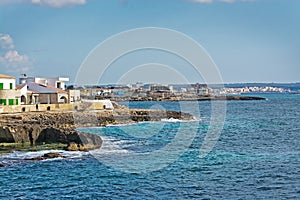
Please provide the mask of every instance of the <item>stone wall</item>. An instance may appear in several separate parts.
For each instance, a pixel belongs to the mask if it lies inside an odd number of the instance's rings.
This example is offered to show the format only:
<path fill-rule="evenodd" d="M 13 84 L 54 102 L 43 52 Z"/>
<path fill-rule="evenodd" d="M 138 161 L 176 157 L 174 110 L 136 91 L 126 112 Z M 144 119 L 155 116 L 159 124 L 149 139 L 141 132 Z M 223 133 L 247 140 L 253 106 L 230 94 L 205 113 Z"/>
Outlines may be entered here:
<path fill-rule="evenodd" d="M 21 94 L 19 90 L 0 90 L 0 99 L 5 99 L 6 101 L 6 105 L 10 104 L 9 103 L 9 99 L 13 99 L 14 101 L 14 105 L 18 104 L 16 103 L 20 104 L 21 102 Z M 19 102 L 16 102 L 16 98 L 17 100 Z"/>
<path fill-rule="evenodd" d="M 77 103 L 73 104 L 38 104 L 38 106 L 34 105 L 21 105 L 7 106 L 9 105 L 4 106 L 0 106 L 0 113 L 15 113 L 26 112 L 30 112 L 43 111 L 41 112 L 48 111 L 65 111 L 84 110 L 102 110 L 105 108 L 104 107 L 103 103 Z"/>

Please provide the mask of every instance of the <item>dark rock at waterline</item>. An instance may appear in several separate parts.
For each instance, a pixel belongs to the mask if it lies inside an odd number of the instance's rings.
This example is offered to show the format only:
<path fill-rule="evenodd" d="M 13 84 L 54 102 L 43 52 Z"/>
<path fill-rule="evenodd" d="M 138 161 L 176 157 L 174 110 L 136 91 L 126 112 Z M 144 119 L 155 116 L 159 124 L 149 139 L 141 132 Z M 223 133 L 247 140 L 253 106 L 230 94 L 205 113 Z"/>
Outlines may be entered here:
<path fill-rule="evenodd" d="M 31 158 L 26 158 L 23 160 L 30 161 L 37 161 L 46 160 L 41 156 L 37 157 Z"/>
<path fill-rule="evenodd" d="M 226 96 L 226 100 L 266 100 L 266 99 L 262 97 L 250 96 Z"/>
<path fill-rule="evenodd" d="M 0 143 L 14 143 L 15 141 L 13 136 L 8 127 L 4 128 L 5 127 L 0 127 Z"/>
<path fill-rule="evenodd" d="M 6 167 L 6 165 L 0 163 L 0 167 Z"/>
<path fill-rule="evenodd" d="M 96 148 L 100 148 L 102 145 L 102 141 L 101 137 L 97 136 L 98 135 L 82 132 L 77 132 L 77 134 L 78 134 L 80 138 L 80 143 L 78 144 L 87 145 L 92 145 Z M 71 141 L 70 139 L 69 141 Z"/>
<path fill-rule="evenodd" d="M 250 96 L 212 96 L 210 97 L 201 97 L 196 100 L 200 101 L 204 101 L 219 100 L 230 100 L 228 101 L 233 100 L 266 100 L 266 99 L 262 97 Z"/>
<path fill-rule="evenodd" d="M 65 158 L 65 156 L 62 156 L 62 155 L 58 153 L 53 152 L 51 153 L 47 153 L 42 156 L 46 159 L 57 158 Z"/>
<path fill-rule="evenodd" d="M 76 131 L 75 129 L 71 128 L 61 128 L 47 127 L 43 127 L 43 125 L 32 125 L 31 127 L 23 126 L 15 126 L 9 127 L 0 127 L 0 143 L 18 143 L 29 142 L 33 145 L 45 144 L 58 143 L 69 145 L 69 144 L 74 143 L 79 146 L 77 150 L 89 150 L 101 147 L 102 143 L 101 137 L 93 134 Z"/>
<path fill-rule="evenodd" d="M 68 141 L 69 142 L 67 148 L 66 146 L 66 150 L 71 151 L 86 151 L 99 148 L 102 146 L 102 141 L 101 137 L 98 136 L 93 134 L 82 132 L 77 132 L 75 133 L 74 133 L 67 135 Z"/>
<path fill-rule="evenodd" d="M 73 129 L 58 129 L 54 128 L 49 128 L 43 129 L 36 141 L 36 144 L 41 144 L 46 143 L 44 144 L 55 143 L 59 143 L 68 144 L 68 147 L 72 144 L 75 144 L 79 147 L 76 149 L 71 149 L 73 150 L 79 150 L 83 151 L 88 150 L 99 148 L 102 146 L 102 141 L 101 137 L 93 134 L 82 132 L 77 131 Z M 66 150 L 71 150 L 69 148 Z"/>
<path fill-rule="evenodd" d="M 163 111 L 157 112 L 157 110 L 151 110 L 139 109 L 135 109 L 130 112 L 130 115 L 131 113 L 130 119 L 135 122 L 148 121 L 160 121 L 161 119 L 170 118 L 178 119 L 183 120 L 191 120 L 194 118 L 193 115 L 187 113 L 174 111 Z"/>
<path fill-rule="evenodd" d="M 51 143 L 68 143 L 67 136 L 64 132 L 66 130 L 61 130 L 51 127 L 50 128 L 46 128 L 41 131 L 35 142 L 36 144 Z"/>
<path fill-rule="evenodd" d="M 65 158 L 65 156 L 60 155 L 62 154 L 56 153 L 47 153 L 42 156 L 40 156 L 32 158 L 27 158 L 23 160 L 32 161 L 39 161 L 48 159 L 59 158 Z"/>

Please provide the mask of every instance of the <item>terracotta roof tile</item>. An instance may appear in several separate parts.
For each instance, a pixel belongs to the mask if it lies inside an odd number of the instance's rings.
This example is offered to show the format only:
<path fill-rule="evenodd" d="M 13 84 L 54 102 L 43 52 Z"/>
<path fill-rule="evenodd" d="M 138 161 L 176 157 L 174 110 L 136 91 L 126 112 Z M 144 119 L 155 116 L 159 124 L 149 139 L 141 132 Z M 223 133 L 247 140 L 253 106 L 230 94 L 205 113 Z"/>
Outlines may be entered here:
<path fill-rule="evenodd" d="M 25 82 L 24 84 L 18 85 L 16 87 L 17 90 L 19 90 L 23 88 L 23 87 L 27 85 Z"/>
<path fill-rule="evenodd" d="M 9 79 L 15 79 L 15 77 L 3 74 L 0 74 L 0 78 Z"/>

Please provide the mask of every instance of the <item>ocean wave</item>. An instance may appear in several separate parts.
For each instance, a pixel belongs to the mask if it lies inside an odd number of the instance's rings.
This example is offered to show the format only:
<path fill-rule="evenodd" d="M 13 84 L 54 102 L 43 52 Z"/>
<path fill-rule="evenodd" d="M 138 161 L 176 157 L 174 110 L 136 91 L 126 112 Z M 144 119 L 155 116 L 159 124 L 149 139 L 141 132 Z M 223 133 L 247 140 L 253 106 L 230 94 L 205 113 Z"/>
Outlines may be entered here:
<path fill-rule="evenodd" d="M 189 120 L 182 120 L 174 118 L 170 117 L 172 118 L 167 118 L 161 119 L 161 122 L 179 123 L 178 122 L 182 123 L 197 122 L 203 121 L 202 120 L 202 118 L 198 118 L 194 117 L 193 119 Z"/>
<path fill-rule="evenodd" d="M 43 161 L 50 161 L 64 159 L 79 159 L 83 157 L 84 156 L 89 154 L 88 152 L 74 151 L 54 150 L 42 150 L 40 151 L 28 152 L 14 151 L 11 153 L 4 154 L 0 156 L 0 164 L 5 165 L 3 166 L 17 164 L 24 162 L 28 162 L 28 160 L 43 156 L 44 155 L 50 153 L 58 153 L 64 157 L 62 158 L 57 158 L 42 160 Z"/>
<path fill-rule="evenodd" d="M 126 140 L 122 140 L 109 136 L 101 136 L 103 141 L 102 146 L 100 149 L 91 150 L 90 153 L 99 155 L 116 154 L 124 153 L 126 154 L 130 153 L 130 151 L 126 149 L 124 149 L 125 146 L 132 145 L 132 141 Z"/>

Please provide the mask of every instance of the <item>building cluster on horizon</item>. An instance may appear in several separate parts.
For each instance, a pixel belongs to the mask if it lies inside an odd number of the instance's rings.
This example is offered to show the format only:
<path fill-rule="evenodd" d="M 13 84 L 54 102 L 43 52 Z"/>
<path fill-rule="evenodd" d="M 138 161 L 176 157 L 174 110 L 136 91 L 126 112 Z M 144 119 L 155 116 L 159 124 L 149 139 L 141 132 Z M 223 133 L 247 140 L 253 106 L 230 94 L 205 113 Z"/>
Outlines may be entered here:
<path fill-rule="evenodd" d="M 278 87 L 268 86 L 254 86 L 232 87 L 227 85 L 226 87 L 219 85 L 210 85 L 210 87 L 206 84 L 194 83 L 196 84 L 168 84 L 170 85 L 162 84 L 144 84 L 140 82 L 135 83 L 137 84 L 119 85 L 105 85 L 83 86 L 80 87 L 82 97 L 88 99 L 110 99 L 116 101 L 126 101 L 130 100 L 145 101 L 175 100 L 194 100 L 198 98 L 206 97 L 230 95 L 239 95 L 245 93 L 287 93 L 292 92 L 288 89 Z"/>
<path fill-rule="evenodd" d="M 145 100 L 149 101 L 166 100 L 179 100 L 182 98 L 192 98 L 198 95 L 208 95 L 212 90 L 205 84 L 200 84 L 182 85 L 150 84 L 144 84 L 140 82 L 135 84 L 125 85 L 112 85 L 92 86 L 80 87 L 82 98 L 93 99 L 110 99 L 115 101 L 134 100 Z"/>
<path fill-rule="evenodd" d="M 254 86 L 253 87 L 249 87 L 231 88 L 225 88 L 220 91 L 220 94 L 234 94 L 251 93 L 289 93 L 292 91 L 289 89 L 282 88 L 278 87 L 266 86 L 262 87 Z"/>

